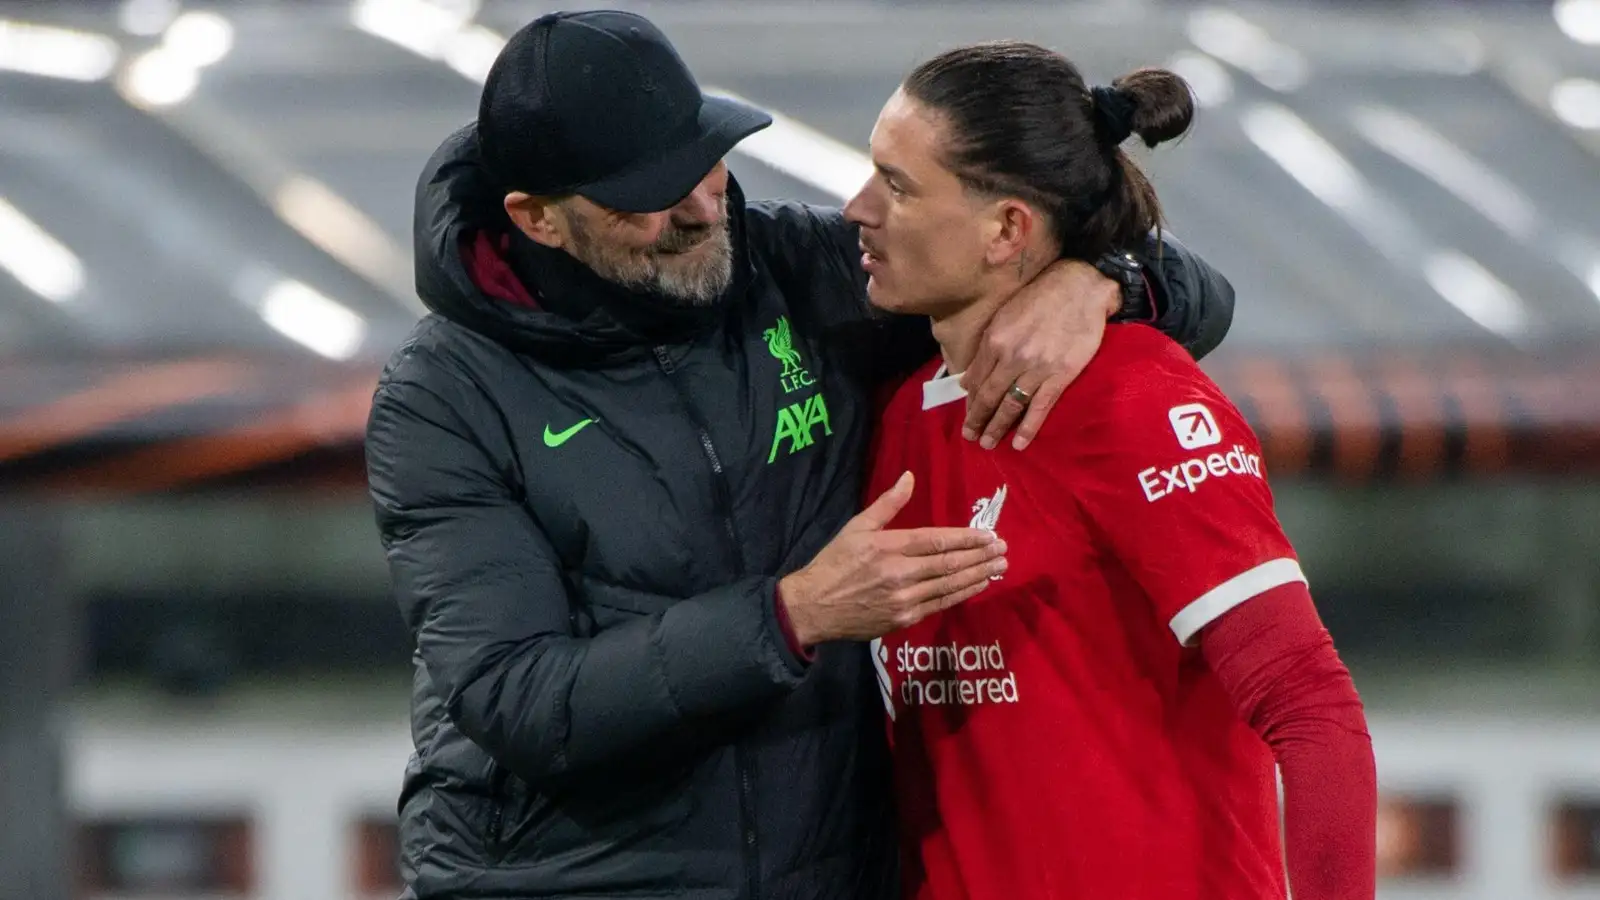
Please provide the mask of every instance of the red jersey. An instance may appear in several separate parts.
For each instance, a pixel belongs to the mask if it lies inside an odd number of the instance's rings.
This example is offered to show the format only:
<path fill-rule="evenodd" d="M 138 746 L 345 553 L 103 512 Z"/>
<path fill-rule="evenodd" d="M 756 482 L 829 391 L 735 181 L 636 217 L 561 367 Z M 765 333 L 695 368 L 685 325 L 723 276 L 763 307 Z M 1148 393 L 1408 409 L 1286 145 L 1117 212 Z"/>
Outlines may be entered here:
<path fill-rule="evenodd" d="M 958 382 L 932 363 L 895 393 L 878 431 L 869 499 L 880 495 L 907 469 L 917 476 L 913 497 L 890 527 L 975 525 L 993 530 L 1008 543 L 1009 569 L 977 597 L 872 644 L 890 727 L 909 896 L 923 900 L 1263 900 L 1286 896 L 1274 762 L 1265 743 L 1241 720 L 1193 643 L 1199 629 L 1226 611 L 1273 587 L 1305 579 L 1276 518 L 1256 439 L 1236 409 L 1179 345 L 1147 325 L 1112 325 L 1094 360 L 1066 393 L 1028 450 L 984 449 L 960 436 L 966 405 Z"/>

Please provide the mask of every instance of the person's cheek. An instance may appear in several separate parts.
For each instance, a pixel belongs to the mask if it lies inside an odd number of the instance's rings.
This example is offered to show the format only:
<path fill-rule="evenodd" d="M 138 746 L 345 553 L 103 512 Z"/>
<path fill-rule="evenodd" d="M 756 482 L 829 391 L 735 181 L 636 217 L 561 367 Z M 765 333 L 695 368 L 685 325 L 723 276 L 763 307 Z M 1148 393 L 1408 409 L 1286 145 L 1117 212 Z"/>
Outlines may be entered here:
<path fill-rule="evenodd" d="M 625 230 L 622 235 L 626 244 L 636 249 L 652 248 L 666 236 L 670 227 L 670 217 L 666 214 L 640 214 L 624 224 Z"/>

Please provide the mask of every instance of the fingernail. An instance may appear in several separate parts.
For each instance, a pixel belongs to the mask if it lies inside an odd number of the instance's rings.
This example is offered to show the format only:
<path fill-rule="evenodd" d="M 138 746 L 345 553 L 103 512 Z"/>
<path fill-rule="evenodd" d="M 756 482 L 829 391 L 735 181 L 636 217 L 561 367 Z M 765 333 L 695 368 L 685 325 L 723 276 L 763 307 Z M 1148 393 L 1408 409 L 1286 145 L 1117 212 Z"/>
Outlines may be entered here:
<path fill-rule="evenodd" d="M 992 450 L 997 445 L 994 439 L 985 435 L 980 442 L 981 447 L 986 450 Z"/>
<path fill-rule="evenodd" d="M 1027 440 L 1021 437 L 1018 437 L 1013 440 L 1012 445 L 1015 450 L 1019 451 L 1024 450 L 1028 443 Z"/>
<path fill-rule="evenodd" d="M 1008 567 L 1008 563 L 1005 558 L 1001 558 L 994 561 L 991 565 L 991 571 L 995 574 L 999 574 L 1005 572 Z"/>
<path fill-rule="evenodd" d="M 1003 540 L 997 540 L 993 546 L 993 552 L 997 555 L 1004 555 L 1007 550 L 1007 543 Z"/>
<path fill-rule="evenodd" d="M 969 441 L 975 440 L 979 434 L 974 429 L 970 428 L 963 428 L 962 434 L 963 438 Z"/>

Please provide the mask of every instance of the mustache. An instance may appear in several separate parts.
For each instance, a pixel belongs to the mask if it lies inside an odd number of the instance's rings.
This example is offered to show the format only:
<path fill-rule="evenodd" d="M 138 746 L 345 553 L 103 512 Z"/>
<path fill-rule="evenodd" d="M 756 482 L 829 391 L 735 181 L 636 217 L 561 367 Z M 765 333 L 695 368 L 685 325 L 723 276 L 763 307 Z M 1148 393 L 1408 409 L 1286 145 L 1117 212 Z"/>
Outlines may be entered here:
<path fill-rule="evenodd" d="M 659 237 L 652 248 L 657 252 L 670 253 L 681 253 L 693 249 L 713 237 L 725 226 L 725 222 L 711 225 L 683 226 L 672 226 Z"/>
<path fill-rule="evenodd" d="M 703 224 L 681 225 L 670 223 L 651 248 L 655 251 L 665 253 L 681 253 L 692 249 L 726 231 L 728 227 L 728 212 L 725 198 L 719 205 L 719 215 L 716 221 Z"/>

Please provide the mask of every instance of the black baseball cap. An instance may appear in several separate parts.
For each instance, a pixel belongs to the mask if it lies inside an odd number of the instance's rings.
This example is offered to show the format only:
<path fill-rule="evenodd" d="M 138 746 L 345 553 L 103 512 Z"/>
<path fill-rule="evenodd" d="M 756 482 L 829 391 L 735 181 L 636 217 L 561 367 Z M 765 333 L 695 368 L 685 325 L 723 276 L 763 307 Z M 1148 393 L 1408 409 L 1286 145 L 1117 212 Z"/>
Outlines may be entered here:
<path fill-rule="evenodd" d="M 680 202 L 740 140 L 772 123 L 768 113 L 729 99 L 704 95 L 693 76 L 666 36 L 646 18 L 622 11 L 552 12 L 516 31 L 492 65 L 479 104 L 478 133 L 483 164 L 504 189 L 542 196 L 578 194 L 608 208 L 629 213 L 665 210 Z"/>

